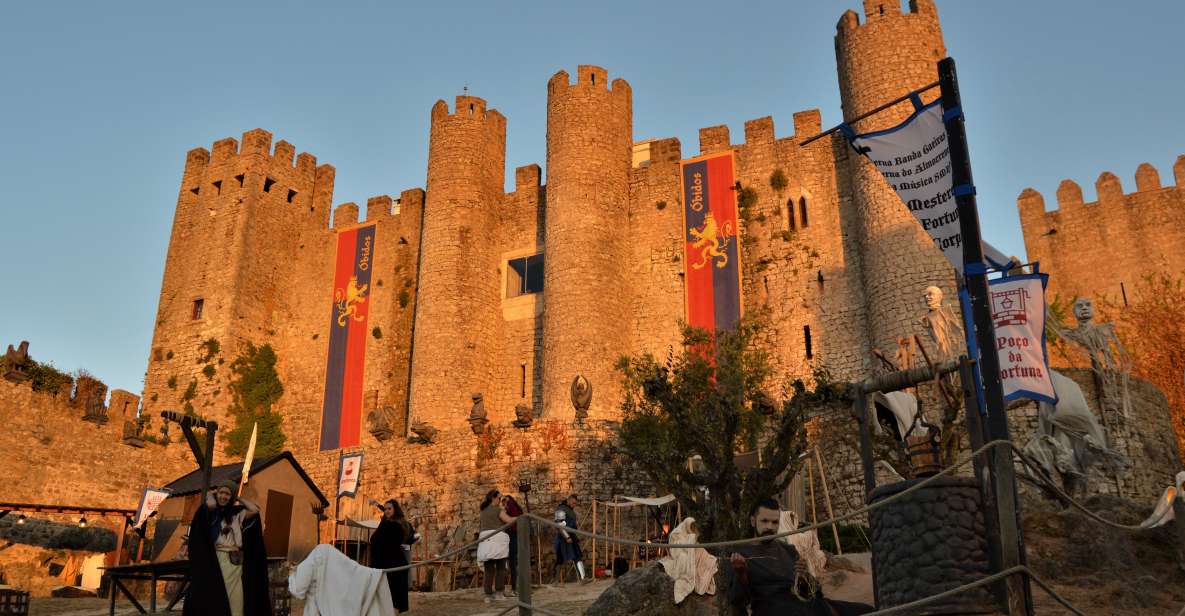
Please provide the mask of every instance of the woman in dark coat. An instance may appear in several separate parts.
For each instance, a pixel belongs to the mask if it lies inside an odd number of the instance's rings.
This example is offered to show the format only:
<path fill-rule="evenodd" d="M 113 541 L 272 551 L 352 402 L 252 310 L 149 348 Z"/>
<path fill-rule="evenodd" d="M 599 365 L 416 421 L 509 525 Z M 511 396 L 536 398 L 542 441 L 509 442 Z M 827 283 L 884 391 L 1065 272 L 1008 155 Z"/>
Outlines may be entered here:
<path fill-rule="evenodd" d="M 413 544 L 416 540 L 414 531 L 396 500 L 390 499 L 381 504 L 373 499 L 369 502 L 384 512 L 378 526 L 370 540 L 370 564 L 372 568 L 383 569 L 408 565 L 408 560 L 403 546 Z M 409 579 L 408 571 L 386 573 L 393 602 L 398 614 L 409 611 L 408 601 Z"/>
<path fill-rule="evenodd" d="M 509 592 L 513 594 L 517 592 L 517 556 L 518 552 L 517 529 L 514 525 L 506 531 L 510 538 L 508 566 L 509 574 Z M 501 498 L 504 514 L 501 518 L 503 522 L 509 522 L 515 520 L 525 512 L 512 495 L 505 495 Z"/>

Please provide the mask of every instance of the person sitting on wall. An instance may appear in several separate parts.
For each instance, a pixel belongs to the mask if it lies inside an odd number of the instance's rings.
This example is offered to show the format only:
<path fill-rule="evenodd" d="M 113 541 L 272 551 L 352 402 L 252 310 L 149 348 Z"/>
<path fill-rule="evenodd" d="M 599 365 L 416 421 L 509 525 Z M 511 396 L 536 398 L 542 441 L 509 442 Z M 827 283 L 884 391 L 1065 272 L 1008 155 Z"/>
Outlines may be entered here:
<path fill-rule="evenodd" d="M 191 526 L 188 553 L 190 564 L 190 584 L 183 610 L 183 616 L 271 616 L 267 560 L 258 506 L 246 499 L 234 497 L 235 483 L 223 480 L 206 494 L 206 506 L 197 508 Z"/>
<path fill-rule="evenodd" d="M 780 518 L 780 507 L 773 498 L 765 498 L 757 502 L 749 514 L 755 537 L 770 537 L 758 543 L 737 546 L 730 556 L 730 562 L 738 578 L 730 593 L 730 601 L 741 610 L 750 606 L 752 616 L 849 616 L 872 612 L 874 608 L 868 605 L 825 599 L 819 581 L 809 574 L 807 561 L 799 556 L 794 546 L 772 539 L 777 532 Z"/>

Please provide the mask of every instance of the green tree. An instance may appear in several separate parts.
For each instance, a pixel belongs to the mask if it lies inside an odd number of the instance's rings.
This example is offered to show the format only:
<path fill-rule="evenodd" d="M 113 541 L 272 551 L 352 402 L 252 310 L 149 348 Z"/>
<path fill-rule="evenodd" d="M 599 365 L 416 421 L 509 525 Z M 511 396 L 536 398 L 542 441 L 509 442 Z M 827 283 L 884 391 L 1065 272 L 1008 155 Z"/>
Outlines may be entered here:
<path fill-rule="evenodd" d="M 622 358 L 617 364 L 624 377 L 623 419 L 618 432 L 623 450 L 660 488 L 676 495 L 686 511 L 698 521 L 703 541 L 741 538 L 748 535 L 748 511 L 757 500 L 783 491 L 801 465 L 799 459 L 806 446 L 804 423 L 807 398 L 817 395 L 796 381 L 793 398 L 786 398 L 790 388 L 782 387 L 780 400 L 768 395 L 774 376 L 767 355 L 758 345 L 763 318 L 739 322 L 735 332 L 719 332 L 715 337 L 701 329 L 684 328 L 682 350 L 660 363 L 650 354 Z M 758 451 L 760 460 L 746 471 L 737 467 L 736 453 Z M 698 455 L 703 464 L 689 461 Z"/>
<path fill-rule="evenodd" d="M 272 347 L 267 344 L 257 347 L 250 343 L 230 365 L 232 378 L 228 386 L 232 394 L 232 402 L 229 409 L 235 425 L 226 435 L 227 453 L 233 456 L 245 455 L 254 424 L 259 423 L 255 456 L 262 457 L 278 454 L 282 451 L 286 438 L 283 429 L 281 415 L 273 410 L 273 406 L 283 394 L 283 386 L 275 368 L 277 357 Z"/>

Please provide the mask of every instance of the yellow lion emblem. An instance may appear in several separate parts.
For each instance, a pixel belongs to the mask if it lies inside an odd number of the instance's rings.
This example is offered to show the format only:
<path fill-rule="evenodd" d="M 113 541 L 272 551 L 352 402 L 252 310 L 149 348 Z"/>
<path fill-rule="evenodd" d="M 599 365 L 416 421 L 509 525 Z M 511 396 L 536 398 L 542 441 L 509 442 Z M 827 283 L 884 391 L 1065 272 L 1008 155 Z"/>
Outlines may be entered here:
<path fill-rule="evenodd" d="M 692 245 L 693 249 L 699 249 L 700 261 L 691 265 L 695 269 L 701 269 L 718 256 L 720 260 L 716 263 L 716 268 L 725 268 L 728 263 L 728 256 L 726 252 L 730 239 L 728 235 L 732 230 L 732 222 L 726 222 L 723 228 L 723 236 L 716 220 L 710 208 L 705 214 L 704 223 L 700 228 L 692 228 L 688 231 L 695 239 Z"/>
<path fill-rule="evenodd" d="M 334 302 L 338 311 L 337 322 L 338 326 L 345 327 L 348 319 L 352 317 L 359 322 L 364 318 L 356 313 L 359 305 L 365 302 L 367 298 L 368 284 L 358 285 L 356 276 L 352 276 L 344 289 L 335 289 Z"/>

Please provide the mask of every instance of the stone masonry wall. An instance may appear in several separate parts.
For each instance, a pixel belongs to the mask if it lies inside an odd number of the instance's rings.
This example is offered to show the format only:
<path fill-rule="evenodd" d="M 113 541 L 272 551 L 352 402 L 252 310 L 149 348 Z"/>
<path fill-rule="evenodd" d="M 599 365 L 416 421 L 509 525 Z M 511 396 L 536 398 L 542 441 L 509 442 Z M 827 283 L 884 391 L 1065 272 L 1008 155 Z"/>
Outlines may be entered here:
<path fill-rule="evenodd" d="M 1046 212 L 1044 196 L 1029 187 L 1017 198 L 1028 261 L 1040 261 L 1042 271 L 1050 274 L 1048 296 L 1068 299 L 1073 297 L 1108 298 L 1117 305 L 1134 298 L 1137 284 L 1144 275 L 1163 273 L 1178 276 L 1185 270 L 1185 155 L 1181 155 L 1174 165 L 1175 185 L 1162 186 L 1157 170 L 1146 162 L 1136 170 L 1136 191 L 1125 194 L 1119 179 L 1110 172 L 1101 173 L 1096 183 L 1097 201 L 1084 203 L 1081 187 L 1071 180 L 1063 180 L 1057 191 L 1057 208 Z"/>
<path fill-rule="evenodd" d="M 121 508 L 135 508 L 144 487 L 162 484 L 192 470 L 194 464 L 187 448 L 180 444 L 164 446 L 148 442 L 143 449 L 122 443 L 124 420 L 135 420 L 136 403 L 128 404 L 128 416 L 121 408 L 108 412 L 108 421 L 102 425 L 81 420 L 84 410 L 73 404 L 67 393 L 55 395 L 33 391 L 27 383 L 15 384 L 0 379 L 0 421 L 6 428 L 0 431 L 0 502 Z M 153 423 L 153 429 L 160 426 L 159 416 Z M 113 394 L 130 395 L 117 389 Z"/>
<path fill-rule="evenodd" d="M 1131 467 L 1117 475 L 1094 468 L 1089 479 L 1088 494 L 1120 495 L 1150 507 L 1172 481 L 1173 475 L 1179 467 L 1177 446 L 1169 421 L 1169 410 L 1163 394 L 1147 382 L 1132 378 L 1130 391 L 1132 406 L 1131 416 L 1125 419 L 1119 411 L 1107 411 L 1102 420 L 1111 447 L 1127 459 Z M 865 495 L 860 457 L 857 425 L 846 405 L 838 405 L 833 411 L 812 421 L 807 428 L 813 444 L 819 448 L 829 485 L 832 502 L 837 514 L 860 507 Z M 1013 404 L 1008 411 L 1012 441 L 1022 448 L 1037 429 L 1037 403 L 1026 401 Z M 1090 370 L 1070 368 L 1058 370 L 1079 384 L 1096 417 L 1100 406 L 1093 374 Z M 825 519 L 826 506 L 820 477 L 816 474 L 815 497 L 819 519 Z M 878 467 L 877 482 L 881 485 L 896 480 Z M 1036 494 L 1031 485 L 1021 481 L 1020 487 L 1023 493 Z M 959 460 L 970 452 L 965 442 Z M 970 474 L 968 469 L 957 474 Z"/>
<path fill-rule="evenodd" d="M 65 392 L 56 395 L 33 391 L 28 383 L 15 384 L 0 379 L 0 459 L 0 502 L 65 506 L 135 509 L 145 487 L 160 486 L 192 470 L 196 466 L 186 446 L 177 442 L 167 446 L 147 442 L 141 449 L 122 442 L 124 421 L 134 420 L 139 398 L 125 391 L 113 390 L 105 424 L 82 421 L 83 408 Z M 0 550 L 0 573 L 9 585 L 46 597 L 54 586 L 74 584 L 80 565 L 91 553 L 73 550 L 57 550 L 18 544 Z M 89 527 L 109 529 L 118 535 L 124 523 L 121 517 L 99 517 L 87 516 Z M 79 516 L 24 512 L 31 519 L 76 524 Z M 10 521 L 21 513 L 13 512 L 5 519 Z M 158 417 L 152 427 L 160 426 Z"/>
<path fill-rule="evenodd" d="M 580 496 L 579 512 L 581 529 L 591 529 L 591 499 L 611 500 L 614 495 L 655 496 L 654 490 L 638 469 L 626 461 L 612 446 L 612 425 L 601 421 L 578 425 L 558 420 L 537 421 L 527 429 L 513 428 L 507 419 L 491 422 L 488 434 L 478 437 L 467 428 L 444 429 L 432 444 L 411 444 L 402 439 L 378 443 L 368 434 L 363 435 L 364 464 L 360 494 L 354 498 L 342 498 L 342 515 L 370 520 L 375 515 L 372 508 L 365 504 L 367 499 L 396 498 L 427 540 L 433 553 L 443 552 L 450 541 L 469 542 L 478 527 L 478 507 L 487 490 L 496 489 L 512 495 L 538 515 L 549 517 L 560 500 L 573 492 Z M 338 470 L 339 451 L 303 455 L 302 464 L 318 486 L 333 486 Z M 544 551 L 549 553 L 553 532 L 543 530 Z M 632 519 L 622 515 L 624 532 L 634 532 Z M 532 485 L 526 499 L 517 487 L 525 481 Z M 328 540 L 329 525 L 323 527 L 323 542 Z"/>

